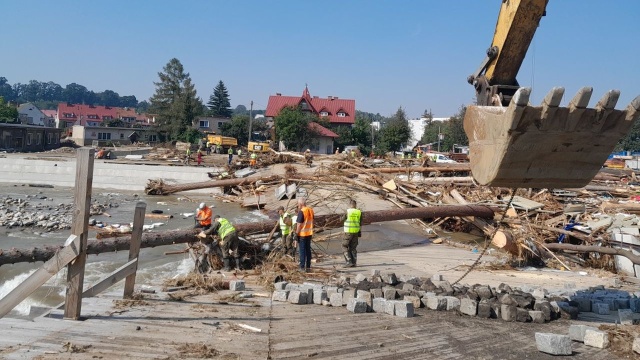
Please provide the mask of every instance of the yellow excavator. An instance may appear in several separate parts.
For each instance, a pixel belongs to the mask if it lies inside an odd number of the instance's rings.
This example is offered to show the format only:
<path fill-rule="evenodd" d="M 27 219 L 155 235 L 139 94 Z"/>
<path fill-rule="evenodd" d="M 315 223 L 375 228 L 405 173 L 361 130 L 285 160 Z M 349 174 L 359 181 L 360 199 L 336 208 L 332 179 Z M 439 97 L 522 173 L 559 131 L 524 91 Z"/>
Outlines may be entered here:
<path fill-rule="evenodd" d="M 500 187 L 563 188 L 585 186 L 596 175 L 619 140 L 626 135 L 640 115 L 640 96 L 636 97 L 623 111 L 614 109 L 620 94 L 618 90 L 607 91 L 592 109 L 588 107 L 593 90 L 590 86 L 580 89 L 566 107 L 559 106 L 564 94 L 564 87 L 555 87 L 546 96 L 539 107 L 528 103 L 532 88 L 520 87 L 516 77 L 541 18 L 546 15 L 547 0 L 503 0 L 501 6 L 491 47 L 487 51 L 487 56 L 474 74 L 468 77 L 468 82 L 475 87 L 477 104 L 467 107 L 463 125 L 470 145 L 469 158 L 473 176 L 479 184 Z"/>

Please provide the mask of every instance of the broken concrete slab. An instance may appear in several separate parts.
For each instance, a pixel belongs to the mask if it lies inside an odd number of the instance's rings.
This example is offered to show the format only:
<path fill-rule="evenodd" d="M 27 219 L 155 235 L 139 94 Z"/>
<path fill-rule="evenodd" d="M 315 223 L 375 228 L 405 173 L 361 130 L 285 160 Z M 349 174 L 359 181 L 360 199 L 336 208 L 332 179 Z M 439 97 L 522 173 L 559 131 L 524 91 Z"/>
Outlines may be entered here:
<path fill-rule="evenodd" d="M 241 291 L 245 290 L 245 281 L 243 280 L 231 280 L 229 283 L 230 290 L 235 291 Z"/>
<path fill-rule="evenodd" d="M 278 201 L 283 199 L 286 195 L 286 184 L 281 184 L 281 185 L 277 187 L 274 189 L 275 193 L 275 199 Z"/>
<path fill-rule="evenodd" d="M 550 333 L 540 333 L 536 332 L 535 335 L 537 349 L 542 352 L 547 353 L 553 355 L 571 355 L 572 353 L 571 341 L 569 336 Z"/>
<path fill-rule="evenodd" d="M 243 178 L 253 174 L 256 172 L 254 169 L 248 167 L 246 168 L 235 171 L 234 176 L 237 178 Z"/>

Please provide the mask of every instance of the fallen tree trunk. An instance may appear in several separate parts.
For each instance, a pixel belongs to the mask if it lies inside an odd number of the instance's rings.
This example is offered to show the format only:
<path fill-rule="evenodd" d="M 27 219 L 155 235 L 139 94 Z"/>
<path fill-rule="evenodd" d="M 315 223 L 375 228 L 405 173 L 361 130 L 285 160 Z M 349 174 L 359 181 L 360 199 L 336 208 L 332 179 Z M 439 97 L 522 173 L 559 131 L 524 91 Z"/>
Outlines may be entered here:
<path fill-rule="evenodd" d="M 466 172 L 470 171 L 470 165 L 466 165 L 462 165 L 440 166 L 426 167 L 405 167 L 383 168 L 374 168 L 366 169 L 362 168 L 358 171 L 365 173 L 395 173 L 418 172 Z"/>
<path fill-rule="evenodd" d="M 487 218 L 492 218 L 494 214 L 489 207 L 475 205 L 466 206 L 442 206 L 363 212 L 362 217 L 363 224 L 417 218 L 430 218 L 458 216 L 471 216 Z M 54 256 L 61 246 L 46 246 L 41 248 L 0 250 L 0 266 L 12 263 L 45 261 Z M 194 229 L 186 229 L 142 234 L 141 248 L 153 247 L 199 241 L 195 236 L 200 230 Z M 88 241 L 87 254 L 98 254 L 106 252 L 123 251 L 129 249 L 130 235 L 102 241 L 94 240 Z M 269 233 L 273 228 L 275 221 L 259 222 L 234 225 L 240 235 L 260 233 Z M 338 228 L 343 226 L 342 214 L 332 214 L 330 215 L 317 215 L 314 220 L 315 229 L 326 228 Z"/>
<path fill-rule="evenodd" d="M 607 247 L 595 246 L 577 245 L 561 243 L 544 243 L 543 245 L 550 250 L 568 250 L 580 252 L 594 252 L 604 254 L 617 255 L 625 257 L 637 265 L 640 265 L 640 256 L 634 254 L 630 251 L 621 249 Z"/>
<path fill-rule="evenodd" d="M 184 191 L 218 187 L 237 186 L 245 185 L 254 183 L 259 180 L 268 182 L 280 177 L 276 176 L 264 177 L 255 176 L 254 177 L 226 179 L 222 180 L 198 182 L 194 183 L 172 185 L 165 183 L 162 179 L 158 180 L 149 180 L 145 188 L 145 193 L 149 195 L 167 195 L 183 191 Z"/>

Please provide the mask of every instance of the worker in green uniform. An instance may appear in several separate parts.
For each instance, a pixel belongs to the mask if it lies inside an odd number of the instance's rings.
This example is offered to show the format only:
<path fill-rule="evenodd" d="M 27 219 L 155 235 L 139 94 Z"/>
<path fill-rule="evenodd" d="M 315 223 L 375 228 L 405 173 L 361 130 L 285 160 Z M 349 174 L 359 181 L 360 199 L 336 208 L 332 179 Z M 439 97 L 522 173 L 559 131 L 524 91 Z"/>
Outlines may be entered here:
<path fill-rule="evenodd" d="M 357 263 L 357 250 L 358 240 L 361 235 L 361 210 L 357 209 L 355 200 L 351 200 L 350 205 L 344 217 L 344 239 L 342 243 L 343 252 L 346 263 L 345 267 L 355 267 Z"/>

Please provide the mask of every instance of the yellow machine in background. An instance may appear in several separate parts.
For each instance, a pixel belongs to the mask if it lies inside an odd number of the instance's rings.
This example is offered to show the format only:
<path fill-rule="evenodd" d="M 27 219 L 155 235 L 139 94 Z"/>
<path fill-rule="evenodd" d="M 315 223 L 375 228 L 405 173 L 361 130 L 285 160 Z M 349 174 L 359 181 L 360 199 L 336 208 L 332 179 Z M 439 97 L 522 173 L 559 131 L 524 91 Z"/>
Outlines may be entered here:
<path fill-rule="evenodd" d="M 227 151 L 229 147 L 237 147 L 238 143 L 237 144 L 237 139 L 232 137 L 226 137 L 221 135 L 213 134 L 209 133 L 211 134 L 207 134 L 205 140 L 211 144 L 214 145 L 218 146 L 218 145 L 222 146 L 223 150 Z"/>
<path fill-rule="evenodd" d="M 516 77 L 541 18 L 546 14 L 547 0 L 502 0 L 492 44 L 483 63 L 468 80 L 476 89 L 477 105 L 467 107 L 463 125 L 469 141 L 469 156 L 473 177 L 482 185 L 510 187 L 558 188 L 585 186 L 596 175 L 617 143 L 630 131 L 634 122 L 640 115 L 640 96 L 636 97 L 623 111 L 614 109 L 620 94 L 619 90 L 609 90 L 592 109 L 588 107 L 593 90 L 590 86 L 580 89 L 566 107 L 559 106 L 564 94 L 564 87 L 555 87 L 546 96 L 539 107 L 529 104 L 531 89 L 519 87 Z"/>
<path fill-rule="evenodd" d="M 271 148 L 271 143 L 263 133 L 259 132 L 253 132 L 251 135 L 251 140 L 250 138 L 247 147 L 249 152 L 261 152 L 259 153 L 269 152 Z"/>

